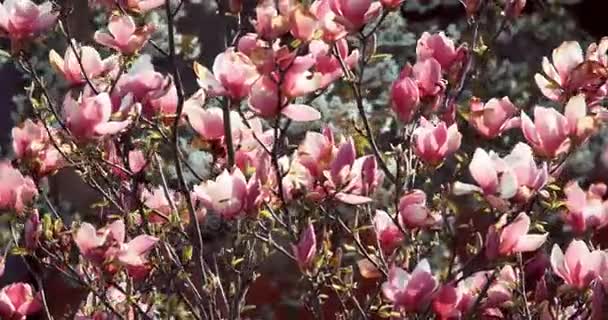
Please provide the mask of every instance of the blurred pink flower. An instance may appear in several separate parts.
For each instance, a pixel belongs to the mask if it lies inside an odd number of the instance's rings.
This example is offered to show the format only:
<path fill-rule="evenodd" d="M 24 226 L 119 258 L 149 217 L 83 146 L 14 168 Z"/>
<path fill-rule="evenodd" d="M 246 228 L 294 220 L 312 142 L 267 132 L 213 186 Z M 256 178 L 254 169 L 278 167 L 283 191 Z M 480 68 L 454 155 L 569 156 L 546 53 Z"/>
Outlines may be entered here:
<path fill-rule="evenodd" d="M 173 212 L 171 205 L 170 200 L 174 202 L 174 204 L 178 202 L 178 197 L 175 191 L 171 190 L 168 190 L 168 196 L 165 192 L 163 187 L 156 187 L 150 191 L 144 188 L 141 195 L 144 205 L 148 208 L 152 209 L 152 211 L 148 217 L 149 221 L 153 223 L 163 223 L 168 222 Z"/>
<path fill-rule="evenodd" d="M 292 63 L 285 74 L 281 87 L 283 94 L 288 98 L 297 98 L 313 92 L 321 88 L 323 79 L 322 73 L 314 72 L 310 70 L 316 63 L 315 57 L 311 54 L 295 57 Z"/>
<path fill-rule="evenodd" d="M 311 267 L 311 265 L 315 257 L 316 251 L 316 237 L 314 228 L 314 224 L 309 224 L 302 232 L 300 236 L 300 240 L 297 245 L 292 245 L 293 252 L 297 262 L 301 270 L 306 270 Z"/>
<path fill-rule="evenodd" d="M 7 161 L 2 161 L 0 164 L 0 188 L 0 209 L 9 210 L 15 210 L 18 214 L 24 211 L 26 205 L 30 203 L 38 194 L 37 188 L 33 180 L 29 177 L 25 177 Z"/>
<path fill-rule="evenodd" d="M 30 119 L 26 119 L 23 124 L 12 129 L 12 143 L 16 158 L 27 163 L 32 165 L 32 168 L 38 176 L 44 176 L 62 167 L 65 162 L 61 154 L 52 143 L 47 131 L 42 123 L 37 121 L 35 122 Z"/>
<path fill-rule="evenodd" d="M 309 50 L 316 60 L 314 66 L 315 71 L 321 75 L 321 79 L 320 88 L 325 88 L 337 80 L 344 76 L 343 66 L 342 66 L 340 61 L 332 52 L 332 47 L 326 42 L 319 40 L 312 40 L 309 45 Z M 355 68 L 358 62 L 360 54 L 357 49 L 350 51 L 347 40 L 343 38 L 336 41 L 334 45 L 340 57 L 344 63 L 344 67 L 351 69 Z"/>
<path fill-rule="evenodd" d="M 373 225 L 375 230 L 376 236 L 381 247 L 385 252 L 390 252 L 397 247 L 404 238 L 403 234 L 393 220 L 386 211 L 380 210 L 376 210 L 376 213 L 373 219 Z"/>
<path fill-rule="evenodd" d="M 53 6 L 51 2 L 46 2 L 42 4 L 38 5 L 29 0 L 5 0 L 0 6 L 0 27 L 6 37 L 10 38 L 13 44 L 24 40 L 33 38 L 51 29 L 56 23 L 59 13 L 53 11 Z"/>
<path fill-rule="evenodd" d="M 258 4 L 255 9 L 256 14 L 256 18 L 253 24 L 257 34 L 265 40 L 272 41 L 290 31 L 289 10 L 286 6 L 276 5 L 276 1 L 270 0 L 263 0 L 258 2 Z"/>
<path fill-rule="evenodd" d="M 486 256 L 492 260 L 499 256 L 509 256 L 518 253 L 536 251 L 547 239 L 548 233 L 540 234 L 528 234 L 530 226 L 530 218 L 522 211 L 513 221 L 505 226 L 507 217 L 505 214 L 497 224 L 490 227 L 486 237 Z"/>
<path fill-rule="evenodd" d="M 112 111 L 112 103 L 110 97 L 105 91 L 95 96 L 81 96 L 78 100 L 74 100 L 70 93 L 66 94 L 64 101 L 63 111 L 66 121 L 66 125 L 74 136 L 79 139 L 90 139 L 115 134 L 125 129 L 130 124 L 130 120 L 116 121 L 111 121 Z"/>
<path fill-rule="evenodd" d="M 28 250 L 35 250 L 38 246 L 39 241 L 42 234 L 42 227 L 39 215 L 38 210 L 34 210 L 30 214 L 24 226 L 25 245 Z"/>
<path fill-rule="evenodd" d="M 285 98 L 279 102 L 279 94 L 277 82 L 268 76 L 262 76 L 253 84 L 249 100 L 249 107 L 260 116 L 266 118 L 274 118 L 280 113 L 286 117 L 294 121 L 298 121 L 302 122 L 318 120 L 321 116 L 319 112 L 313 108 L 309 106 L 301 104 L 291 104 L 287 102 Z"/>
<path fill-rule="evenodd" d="M 82 46 L 78 51 L 78 56 L 74 52 L 70 46 L 66 49 L 63 59 L 55 50 L 51 50 L 49 54 L 49 60 L 51 64 L 57 71 L 61 73 L 66 80 L 72 85 L 77 85 L 85 83 L 86 80 L 84 75 L 85 73 L 89 80 L 93 80 L 101 75 L 114 69 L 119 64 L 115 56 L 111 56 L 103 60 L 95 48 L 88 46 Z M 80 63 L 77 58 L 80 58 Z"/>
<path fill-rule="evenodd" d="M 590 251 L 584 241 L 578 240 L 573 240 L 569 245 L 564 256 L 564 254 L 557 244 L 554 244 L 551 254 L 551 265 L 554 273 L 558 276 L 563 279 L 566 285 L 578 289 L 584 289 L 588 287 L 591 281 L 595 279 L 599 273 L 601 265 L 605 258 L 604 254 L 601 250 Z"/>
<path fill-rule="evenodd" d="M 393 303 L 395 308 L 410 311 L 416 311 L 423 310 L 431 301 L 434 292 L 438 286 L 438 282 L 433 275 L 429 264 L 427 260 L 423 259 L 418 264 L 411 274 L 401 268 L 394 266 L 391 269 L 387 281 L 382 284 L 382 291 L 385 297 Z"/>
<path fill-rule="evenodd" d="M 306 8 L 302 5 L 298 5 L 290 12 L 289 19 L 290 31 L 292 35 L 295 38 L 303 42 L 307 42 L 313 39 L 317 30 L 318 26 L 318 21 L 314 15 Z"/>
<path fill-rule="evenodd" d="M 405 0 L 380 0 L 380 2 L 386 10 L 393 10 L 398 9 L 401 5 L 401 4 L 405 2 Z"/>
<path fill-rule="evenodd" d="M 571 73 L 584 61 L 583 52 L 578 42 L 573 41 L 564 42 L 557 48 L 553 50 L 552 55 L 553 64 L 551 64 L 548 58 L 544 57 L 542 62 L 542 66 L 545 76 L 538 73 L 534 76 L 537 85 L 543 94 L 548 98 L 555 101 L 559 101 L 564 93 L 574 89 L 570 87 Z"/>
<path fill-rule="evenodd" d="M 566 204 L 568 211 L 565 216 L 566 222 L 573 228 L 575 232 L 583 233 L 589 228 L 598 229 L 608 224 L 608 203 L 602 199 L 606 195 L 607 187 L 604 183 L 593 184 L 589 187 L 587 192 L 583 191 L 577 181 L 572 181 L 564 187 L 564 192 L 566 196 Z"/>
<path fill-rule="evenodd" d="M 142 150 L 136 149 L 134 150 L 129 151 L 128 156 L 129 165 L 129 169 L 132 173 L 137 174 L 144 170 L 148 163 L 148 161 Z"/>
<path fill-rule="evenodd" d="M 593 117 L 588 115 L 587 104 L 585 100 L 585 95 L 581 94 L 571 97 L 564 108 L 564 114 L 568 122 L 569 133 L 572 139 L 576 142 L 581 142 L 591 135 L 595 127 L 595 121 Z"/>
<path fill-rule="evenodd" d="M 460 47 L 456 50 L 453 40 L 448 37 L 442 32 L 431 34 L 425 31 L 418 40 L 416 49 L 417 61 L 423 61 L 429 58 L 433 58 L 441 65 L 441 69 L 448 70 L 464 56 L 464 47 Z"/>
<path fill-rule="evenodd" d="M 227 49 L 216 57 L 213 66 L 213 74 L 210 70 L 195 62 L 194 65 L 194 70 L 197 76 L 200 87 L 204 89 L 208 95 L 212 97 L 219 96 L 227 96 L 233 100 L 238 101 L 248 96 L 252 85 L 259 77 L 257 69 L 249 57 L 240 52 L 236 52 L 233 47 Z"/>
<path fill-rule="evenodd" d="M 247 212 L 252 208 L 254 199 L 251 199 L 250 195 L 257 192 L 256 187 L 252 180 L 249 185 L 239 168 L 235 168 L 233 174 L 225 170 L 214 180 L 209 180 L 194 187 L 193 193 L 194 199 L 200 200 L 203 206 L 227 219 L 233 219 Z"/>
<path fill-rule="evenodd" d="M 506 4 L 505 12 L 506 16 L 512 19 L 518 18 L 521 14 L 525 7 L 527 1 L 525 0 L 508 0 Z"/>
<path fill-rule="evenodd" d="M 347 33 L 345 27 L 340 23 L 336 21 L 336 14 L 332 10 L 330 4 L 333 0 L 318 0 L 313 2 L 310 6 L 310 11 L 315 15 L 318 20 L 320 29 L 322 30 L 322 39 L 329 43 L 333 42 L 346 36 Z"/>
<path fill-rule="evenodd" d="M 534 124 L 527 114 L 522 111 L 521 116 L 521 123 L 524 136 L 535 152 L 544 157 L 553 158 L 569 150 L 570 146 L 569 132 L 570 132 L 569 122 L 567 118 L 556 110 L 552 108 L 548 108 L 537 106 L 534 109 Z"/>
<path fill-rule="evenodd" d="M 38 295 L 30 285 L 26 283 L 14 283 L 3 287 L 0 291 L 0 315 L 2 319 L 11 320 L 26 320 L 27 317 L 36 313 L 42 308 L 42 304 Z"/>
<path fill-rule="evenodd" d="M 132 17 L 128 15 L 114 15 L 109 19 L 108 28 L 109 33 L 98 31 L 95 32 L 94 37 L 95 41 L 100 44 L 113 49 L 127 55 L 132 55 L 141 49 L 146 43 L 155 29 L 153 25 L 146 25 L 142 27 L 137 27 Z"/>
<path fill-rule="evenodd" d="M 471 103 L 471 114 L 469 120 L 471 124 L 483 137 L 491 139 L 499 136 L 506 130 L 520 126 L 520 121 L 519 117 L 513 117 L 517 113 L 517 109 L 513 104 L 508 97 L 504 97 L 499 100 L 495 98 L 491 99 L 485 104 L 475 98 Z"/>
<path fill-rule="evenodd" d="M 440 93 L 444 89 L 445 85 L 442 75 L 442 69 L 440 64 L 434 57 L 430 57 L 421 61 L 417 61 L 411 70 L 413 78 L 416 80 L 420 93 L 420 98 L 433 97 Z"/>
<path fill-rule="evenodd" d="M 392 109 L 396 114 L 399 120 L 405 123 L 408 123 L 412 121 L 418 110 L 420 105 L 420 93 L 416 81 L 410 76 L 412 71 L 410 66 L 406 66 L 398 78 L 393 84 L 391 90 L 391 105 Z"/>
<path fill-rule="evenodd" d="M 421 190 L 415 189 L 401 197 L 399 201 L 399 212 L 402 225 L 408 228 L 427 228 L 438 224 L 441 220 L 441 218 L 438 214 L 434 213 L 428 208 L 426 203 L 427 199 L 426 194 Z"/>
<path fill-rule="evenodd" d="M 359 31 L 364 25 L 377 17 L 382 9 L 381 3 L 373 0 L 329 0 L 329 4 L 331 9 L 334 13 L 336 15 L 335 20 L 343 25 L 348 29 L 353 32 Z"/>
<path fill-rule="evenodd" d="M 462 136 L 458 130 L 457 124 L 455 123 L 448 127 L 445 122 L 441 121 L 436 125 L 428 121 L 423 116 L 420 121 L 420 126 L 414 130 L 414 150 L 417 156 L 423 161 L 432 165 L 436 165 L 442 162 L 448 156 L 457 151 L 460 147 Z"/>

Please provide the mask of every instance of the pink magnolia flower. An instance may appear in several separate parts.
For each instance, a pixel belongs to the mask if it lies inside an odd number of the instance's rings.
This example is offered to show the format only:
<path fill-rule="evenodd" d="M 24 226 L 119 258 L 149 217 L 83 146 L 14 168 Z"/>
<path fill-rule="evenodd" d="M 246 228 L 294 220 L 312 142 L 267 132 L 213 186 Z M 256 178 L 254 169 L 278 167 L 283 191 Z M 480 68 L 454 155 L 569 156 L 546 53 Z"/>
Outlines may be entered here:
<path fill-rule="evenodd" d="M 542 234 L 528 234 L 530 226 L 530 218 L 522 211 L 512 222 L 505 226 L 507 217 L 505 214 L 496 225 L 491 226 L 486 237 L 486 256 L 491 259 L 501 256 L 509 256 L 517 253 L 526 252 L 531 252 L 537 250 L 547 239 L 548 233 Z"/>
<path fill-rule="evenodd" d="M 318 21 L 320 29 L 322 30 L 322 39 L 327 42 L 331 43 L 346 36 L 347 32 L 344 26 L 340 23 L 336 21 L 336 14 L 332 10 L 330 4 L 333 0 L 318 0 L 313 2 L 310 6 L 310 12 L 314 14 Z"/>
<path fill-rule="evenodd" d="M 377 239 L 380 245 L 385 252 L 390 252 L 399 245 L 399 244 L 404 238 L 403 234 L 393 220 L 386 211 L 377 210 L 373 220 L 373 223 L 376 234 Z"/>
<path fill-rule="evenodd" d="M 391 268 L 387 281 L 382 284 L 382 291 L 385 297 L 393 303 L 395 308 L 399 308 L 408 311 L 414 311 L 423 310 L 431 301 L 434 292 L 438 285 L 438 282 L 433 275 L 429 264 L 427 260 L 423 259 L 418 264 L 411 274 L 404 270 L 395 266 Z"/>
<path fill-rule="evenodd" d="M 223 139 L 225 134 L 224 129 L 223 110 L 218 107 L 211 107 L 203 110 L 199 105 L 194 103 L 184 105 L 184 114 L 187 115 L 189 122 L 195 132 L 199 134 L 201 138 L 208 141 L 219 140 Z M 236 111 L 230 111 L 230 117 L 232 128 L 232 135 L 233 139 L 238 139 L 243 125 L 240 117 Z"/>
<path fill-rule="evenodd" d="M 149 221 L 153 223 L 163 223 L 167 222 L 173 212 L 173 208 L 171 206 L 171 200 L 174 204 L 178 202 L 178 197 L 176 193 L 172 190 L 168 190 L 168 196 L 162 187 L 157 187 L 149 191 L 148 189 L 144 189 L 141 195 L 144 205 L 148 208 L 152 209 L 152 211 L 148 217 Z"/>
<path fill-rule="evenodd" d="M 548 98 L 556 101 L 560 100 L 563 94 L 573 89 L 571 85 L 571 73 L 584 61 L 583 52 L 578 42 L 572 41 L 562 43 L 558 48 L 553 50 L 552 55 L 553 64 L 551 64 L 548 58 L 544 57 L 542 62 L 542 66 L 545 76 L 538 73 L 535 76 L 536 84 L 544 95 Z"/>
<path fill-rule="evenodd" d="M 146 157 L 142 151 L 138 149 L 134 149 L 136 150 L 131 150 L 128 154 L 129 170 L 135 174 L 137 174 L 144 170 L 148 163 L 148 160 L 146 160 Z"/>
<path fill-rule="evenodd" d="M 257 34 L 263 39 L 271 41 L 290 31 L 289 10 L 288 6 L 282 5 L 276 6 L 276 1 L 268 0 L 259 1 L 256 7 L 256 19 L 253 24 Z"/>
<path fill-rule="evenodd" d="M 411 70 L 413 78 L 416 79 L 419 89 L 421 98 L 428 97 L 433 97 L 440 93 L 444 89 L 445 85 L 442 75 L 442 70 L 441 65 L 434 57 L 430 57 L 421 61 L 417 61 Z"/>
<path fill-rule="evenodd" d="M 9 210 L 15 210 L 18 214 L 24 211 L 26 205 L 32 201 L 38 194 L 36 186 L 33 180 L 29 177 L 25 177 L 7 161 L 0 162 L 0 184 L 0 209 Z"/>
<path fill-rule="evenodd" d="M 113 15 L 109 21 L 108 28 L 109 34 L 101 31 L 96 31 L 94 35 L 95 41 L 100 44 L 113 49 L 127 55 L 132 55 L 141 49 L 146 43 L 155 29 L 153 25 L 146 25 L 142 27 L 137 27 L 132 17 L 128 15 Z"/>
<path fill-rule="evenodd" d="M 118 1 L 123 3 L 122 7 L 132 11 L 144 13 L 162 6 L 165 4 L 165 0 L 122 0 Z"/>
<path fill-rule="evenodd" d="M 335 20 L 342 24 L 348 29 L 352 31 L 357 31 L 363 27 L 367 23 L 378 16 L 382 8 L 382 3 L 371 0 L 329 0 L 329 5 L 336 16 Z"/>
<path fill-rule="evenodd" d="M 293 61 L 286 73 L 285 73 L 281 88 L 284 95 L 289 98 L 297 98 L 313 92 L 321 88 L 323 84 L 323 77 L 321 73 L 317 72 L 313 72 L 310 70 L 316 63 L 315 57 L 311 54 L 303 56 L 297 56 Z"/>
<path fill-rule="evenodd" d="M 301 270 L 306 270 L 310 268 L 316 254 L 316 239 L 315 232 L 313 224 L 309 224 L 307 228 L 303 230 L 300 236 L 300 242 L 296 245 L 292 245 L 294 255 L 299 266 Z"/>
<path fill-rule="evenodd" d="M 74 136 L 80 139 L 89 139 L 101 137 L 101 136 L 115 134 L 123 130 L 130 124 L 130 120 L 118 121 L 111 121 L 112 111 L 112 103 L 110 97 L 105 91 L 95 96 L 81 96 L 78 100 L 74 100 L 69 92 L 64 99 L 63 111 L 66 121 L 66 125 Z"/>
<path fill-rule="evenodd" d="M 290 32 L 295 38 L 301 41 L 306 42 L 312 40 L 318 27 L 318 22 L 315 16 L 308 9 L 301 5 L 297 5 L 291 12 L 289 18 L 290 26 L 291 24 Z"/>
<path fill-rule="evenodd" d="M 587 115 L 587 104 L 585 100 L 585 95 L 581 94 L 569 99 L 564 110 L 564 114 L 567 120 L 570 136 L 578 142 L 581 142 L 591 135 L 595 126 L 595 121 L 593 117 Z"/>
<path fill-rule="evenodd" d="M 117 66 L 117 60 L 115 56 L 112 56 L 102 61 L 101 57 L 95 48 L 88 46 L 82 46 L 78 52 L 78 57 L 70 47 L 66 50 L 63 59 L 55 50 L 51 50 L 49 54 L 49 59 L 51 64 L 57 71 L 61 73 L 66 80 L 72 85 L 78 85 L 86 82 L 84 74 L 91 80 L 113 69 Z M 78 58 L 79 56 L 81 62 L 79 62 Z"/>
<path fill-rule="evenodd" d="M 471 175 L 476 182 L 477 186 L 465 184 L 457 182 L 454 186 L 454 192 L 457 194 L 464 194 L 476 191 L 485 195 L 487 200 L 491 202 L 494 206 L 500 207 L 500 199 L 496 198 L 496 195 L 503 199 L 513 199 L 525 202 L 530 198 L 533 192 L 542 189 L 546 184 L 549 177 L 547 164 L 543 163 L 540 167 L 537 167 L 531 148 L 527 145 L 523 143 L 518 143 L 514 148 L 510 154 L 501 159 L 497 154 L 492 151 L 489 154 L 484 150 L 480 148 L 476 149 L 469 167 L 469 171 Z"/>
<path fill-rule="evenodd" d="M 565 217 L 566 221 L 576 232 L 581 233 L 585 232 L 589 228 L 598 229 L 604 226 L 608 223 L 608 203 L 602 199 L 606 194 L 607 186 L 602 183 L 590 185 L 587 192 L 582 190 L 577 181 L 573 181 L 564 186 L 564 192 L 567 198 L 566 203 L 568 211 Z"/>
<path fill-rule="evenodd" d="M 432 212 L 427 206 L 426 201 L 427 200 L 426 195 L 422 190 L 415 189 L 401 197 L 399 204 L 399 211 L 401 222 L 403 225 L 409 228 L 427 228 L 436 225 L 441 221 L 441 217 L 437 214 Z"/>
<path fill-rule="evenodd" d="M 423 116 L 420 121 L 420 126 L 414 130 L 414 150 L 417 156 L 423 161 L 432 165 L 436 165 L 443 161 L 448 156 L 457 151 L 460 147 L 462 136 L 458 130 L 457 124 L 455 123 L 448 127 L 445 122 L 441 121 L 436 125 L 428 121 Z"/>
<path fill-rule="evenodd" d="M 570 130 L 568 119 L 553 108 L 548 108 L 537 106 L 534 109 L 534 122 L 529 118 L 527 114 L 522 111 L 521 115 L 522 129 L 524 136 L 536 153 L 542 156 L 553 158 L 569 150 L 570 146 L 569 132 Z"/>
<path fill-rule="evenodd" d="M 311 131 L 306 132 L 303 142 L 299 145 L 297 153 L 297 161 L 309 170 L 310 174 L 315 178 L 321 178 L 324 171 L 328 169 L 337 152 L 333 132 L 328 126 L 322 133 Z"/>
<path fill-rule="evenodd" d="M 34 210 L 30 215 L 27 220 L 24 227 L 25 245 L 28 250 L 35 250 L 38 246 L 39 240 L 42 233 L 42 227 L 38 211 Z"/>
<path fill-rule="evenodd" d="M 460 282 L 457 287 L 451 284 L 444 284 L 436 293 L 433 298 L 432 305 L 433 310 L 440 320 L 457 319 L 461 319 L 473 305 L 475 301 L 474 293 L 472 288 L 467 287 L 466 280 Z"/>
<path fill-rule="evenodd" d="M 28 283 L 14 283 L 3 287 L 0 291 L 0 315 L 2 319 L 11 320 L 24 320 L 29 316 L 38 312 L 42 306 L 38 294 L 35 294 L 34 290 Z"/>
<path fill-rule="evenodd" d="M 373 193 L 384 177 L 377 169 L 375 157 L 371 156 L 365 156 L 357 159 L 353 139 L 349 139 L 340 145 L 334 159 L 331 162 L 328 170 L 323 173 L 327 180 L 324 184 L 325 189 L 336 193 L 333 195 L 340 201 L 349 204 L 356 205 L 372 201 L 368 196 Z"/>
<path fill-rule="evenodd" d="M 58 17 L 58 12 L 53 12 L 53 6 L 51 2 L 46 2 L 42 4 L 38 5 L 29 0 L 5 0 L 0 6 L 0 26 L 5 36 L 10 38 L 14 45 L 20 41 L 33 38 L 47 31 L 54 26 Z"/>
<path fill-rule="evenodd" d="M 87 223 L 83 223 L 74 237 L 74 241 L 84 257 L 96 263 L 113 262 L 126 267 L 129 271 L 133 270 L 138 271 L 139 268 L 144 268 L 147 263 L 147 255 L 159 239 L 148 235 L 140 235 L 125 243 L 126 232 L 124 221 L 118 220 L 105 227 L 97 230 L 91 225 Z"/>
<path fill-rule="evenodd" d="M 154 70 L 153 65 L 148 61 L 142 59 L 136 62 L 129 72 L 121 76 L 117 82 L 111 96 L 115 112 L 117 108 L 124 113 L 125 109 L 137 104 L 141 104 L 141 111 L 145 117 L 162 116 L 170 116 L 176 113 L 178 102 L 178 97 L 176 88 L 172 78 Z"/>
<path fill-rule="evenodd" d="M 380 0 L 380 2 L 385 9 L 390 10 L 394 10 L 400 7 L 403 2 L 404 4 L 405 0 Z"/>
<path fill-rule="evenodd" d="M 513 117 L 517 113 L 517 109 L 513 104 L 508 97 L 504 97 L 499 100 L 495 98 L 491 99 L 485 104 L 475 98 L 471 104 L 471 113 L 469 121 L 474 128 L 485 138 L 494 138 L 499 136 L 506 130 L 520 126 L 520 121 L 519 117 Z"/>
<path fill-rule="evenodd" d="M 13 149 L 17 158 L 32 165 L 34 171 L 40 176 L 46 175 L 58 169 L 63 166 L 64 160 L 62 156 L 52 143 L 47 131 L 42 123 L 26 119 L 24 123 L 19 127 L 12 128 L 12 141 Z"/>
<path fill-rule="evenodd" d="M 437 33 L 432 35 L 428 32 L 424 32 L 418 41 L 416 49 L 417 61 L 423 61 L 429 58 L 433 58 L 441 65 L 441 69 L 448 70 L 464 56 L 465 49 L 461 46 L 456 50 L 453 40 L 448 37 L 442 32 Z"/>
<path fill-rule="evenodd" d="M 569 245 L 564 254 L 557 244 L 554 245 L 551 254 L 551 265 L 554 273 L 562 279 L 566 285 L 578 289 L 583 289 L 587 288 L 591 281 L 595 279 L 599 273 L 601 265 L 605 258 L 603 252 L 599 250 L 590 251 L 584 241 L 578 240 L 573 240 Z"/>
<path fill-rule="evenodd" d="M 194 69 L 197 76 L 199 85 L 212 97 L 219 96 L 227 96 L 236 101 L 238 101 L 246 97 L 249 93 L 252 85 L 258 79 L 259 75 L 256 67 L 250 59 L 242 53 L 236 51 L 231 47 L 216 57 L 213 66 L 213 74 L 210 70 L 195 62 Z"/>
<path fill-rule="evenodd" d="M 239 168 L 235 168 L 233 174 L 225 170 L 214 180 L 209 180 L 194 187 L 194 198 L 201 201 L 202 205 L 227 219 L 235 218 L 251 209 L 255 199 L 251 199 L 252 195 L 256 194 L 254 179 L 251 179 L 249 184 Z"/>
<path fill-rule="evenodd" d="M 321 79 L 320 88 L 325 88 L 340 78 L 344 75 L 343 67 L 340 61 L 332 52 L 332 47 L 326 42 L 319 40 L 314 40 L 309 43 L 309 50 L 316 60 L 314 66 L 315 71 L 321 75 Z M 335 41 L 334 45 L 340 57 L 343 61 L 346 68 L 351 69 L 355 68 L 358 62 L 360 54 L 358 50 L 349 51 L 348 43 L 346 39 L 343 38 Z"/>
<path fill-rule="evenodd" d="M 418 110 L 420 105 L 420 93 L 416 81 L 410 76 L 412 67 L 406 66 L 398 78 L 393 84 L 391 90 L 391 105 L 392 109 L 396 114 L 399 120 L 405 123 L 410 123 Z"/>
<path fill-rule="evenodd" d="M 279 113 L 292 120 L 304 122 L 318 120 L 321 116 L 318 111 L 309 106 L 300 104 L 290 104 L 285 97 L 279 102 L 279 90 L 277 82 L 269 76 L 262 76 L 253 84 L 249 100 L 249 107 L 260 116 L 264 118 L 275 118 Z"/>

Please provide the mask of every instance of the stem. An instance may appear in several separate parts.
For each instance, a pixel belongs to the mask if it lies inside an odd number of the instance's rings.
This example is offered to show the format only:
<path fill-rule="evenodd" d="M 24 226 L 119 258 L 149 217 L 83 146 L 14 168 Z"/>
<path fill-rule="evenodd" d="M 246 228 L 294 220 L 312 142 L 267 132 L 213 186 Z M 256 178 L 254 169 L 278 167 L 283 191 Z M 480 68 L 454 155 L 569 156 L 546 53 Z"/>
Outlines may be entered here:
<path fill-rule="evenodd" d="M 232 136 L 232 131 L 230 115 L 230 109 L 234 106 L 238 106 L 236 102 L 230 99 L 225 103 L 223 109 L 222 107 L 223 113 L 224 137 L 225 142 L 226 146 L 227 160 L 227 166 L 231 169 L 235 164 L 235 153 L 233 141 Z"/>

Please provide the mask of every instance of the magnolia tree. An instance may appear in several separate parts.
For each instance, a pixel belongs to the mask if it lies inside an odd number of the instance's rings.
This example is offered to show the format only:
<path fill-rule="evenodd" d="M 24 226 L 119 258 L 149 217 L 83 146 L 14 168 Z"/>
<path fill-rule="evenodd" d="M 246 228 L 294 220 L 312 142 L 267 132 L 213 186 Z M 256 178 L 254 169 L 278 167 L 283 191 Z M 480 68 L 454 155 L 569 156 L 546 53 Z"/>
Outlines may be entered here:
<path fill-rule="evenodd" d="M 380 55 L 375 42 L 387 18 L 409 4 L 401 0 L 371 0 L 259 1 L 251 6 L 234 0 L 223 3 L 221 13 L 240 21 L 211 68 L 186 62 L 177 52 L 175 18 L 183 8 L 183 1 L 143 0 L 90 1 L 107 19 L 86 45 L 71 38 L 66 18 L 79 13 L 52 2 L 36 4 L 28 0 L 5 0 L 0 6 L 0 27 L 11 46 L 11 58 L 32 81 L 26 89 L 32 117 L 12 129 L 13 157 L 0 162 L 0 206 L 5 213 L 12 240 L 6 245 L 7 259 L 18 259 L 30 277 L 7 285 L 0 290 L 0 318 L 25 319 L 36 315 L 50 319 L 232 319 L 265 317 L 260 279 L 282 278 L 278 290 L 295 298 L 295 313 L 313 319 L 498 319 L 604 319 L 608 308 L 608 252 L 603 251 L 608 214 L 605 183 L 582 184 L 563 175 L 567 159 L 598 133 L 607 117 L 603 104 L 608 96 L 608 38 L 592 44 L 584 52 L 578 42 L 565 42 L 539 63 L 535 81 L 545 99 L 531 109 L 515 105 L 508 97 L 470 98 L 462 92 L 476 92 L 471 79 L 501 33 L 522 14 L 526 0 L 465 0 L 462 14 L 469 21 L 460 45 L 441 32 L 425 32 L 419 36 L 414 60 L 405 65 L 389 91 L 390 142 L 382 141 L 367 108 L 366 68 Z M 49 195 L 48 178 L 62 170 L 72 170 L 103 199 L 80 216 L 66 215 Z M 316 130 L 294 132 L 290 127 L 319 122 L 322 115 L 312 102 L 329 89 L 339 87 L 344 100 L 353 102 L 359 117 L 354 124 L 330 118 Z M 40 61 L 32 58 L 34 50 L 43 50 L 56 74 L 69 86 L 59 94 L 38 71 Z M 188 164 L 185 144 L 213 156 L 211 172 L 201 176 Z M 139 58 L 143 49 L 156 50 L 169 65 L 170 73 L 155 71 L 153 64 Z M 61 36 L 66 50 L 60 53 L 43 44 L 49 32 Z M 145 23 L 151 10 L 164 14 L 166 27 Z M 196 76 L 198 91 L 185 93 L 193 84 L 184 83 L 186 71 Z M 162 30 L 167 47 L 150 40 Z M 1 273 L 13 272 L 3 265 Z M 269 303 L 280 304 L 280 296 Z"/>

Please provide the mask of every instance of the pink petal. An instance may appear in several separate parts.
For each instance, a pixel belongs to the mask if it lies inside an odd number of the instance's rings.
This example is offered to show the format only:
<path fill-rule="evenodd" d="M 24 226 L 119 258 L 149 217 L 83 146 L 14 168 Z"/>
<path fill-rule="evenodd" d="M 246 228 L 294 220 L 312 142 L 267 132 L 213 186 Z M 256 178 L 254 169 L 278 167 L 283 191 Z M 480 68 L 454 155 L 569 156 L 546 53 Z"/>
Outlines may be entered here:
<path fill-rule="evenodd" d="M 321 118 L 321 114 L 315 109 L 307 105 L 299 104 L 290 104 L 282 109 L 281 113 L 288 118 L 294 121 L 304 122 L 313 121 L 319 120 Z"/>

